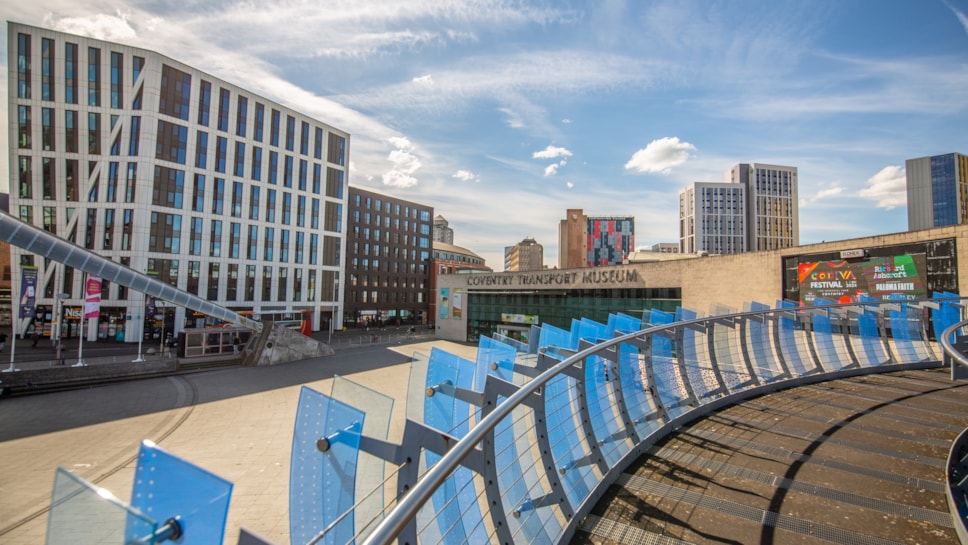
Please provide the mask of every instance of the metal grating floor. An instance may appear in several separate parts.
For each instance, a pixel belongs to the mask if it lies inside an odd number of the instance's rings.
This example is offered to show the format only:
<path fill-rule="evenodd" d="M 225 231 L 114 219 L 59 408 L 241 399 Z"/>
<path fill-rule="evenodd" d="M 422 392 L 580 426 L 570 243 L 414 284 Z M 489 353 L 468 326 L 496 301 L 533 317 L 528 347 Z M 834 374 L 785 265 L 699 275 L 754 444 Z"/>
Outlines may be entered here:
<path fill-rule="evenodd" d="M 604 545 L 644 543 L 809 544 L 958 544 L 943 492 L 944 469 L 937 462 L 947 457 L 949 445 L 968 424 L 968 384 L 951 382 L 946 368 L 857 377 L 774 393 L 729 407 L 686 426 L 634 462 L 583 522 L 571 543 Z"/>

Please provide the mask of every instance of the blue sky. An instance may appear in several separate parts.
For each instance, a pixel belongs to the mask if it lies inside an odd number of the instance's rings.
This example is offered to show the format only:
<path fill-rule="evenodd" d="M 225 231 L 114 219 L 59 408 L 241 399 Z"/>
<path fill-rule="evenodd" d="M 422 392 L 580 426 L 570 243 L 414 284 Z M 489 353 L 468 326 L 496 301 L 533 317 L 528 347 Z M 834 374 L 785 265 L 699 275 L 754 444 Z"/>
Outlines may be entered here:
<path fill-rule="evenodd" d="M 588 215 L 635 216 L 637 246 L 678 241 L 678 191 L 694 181 L 721 181 L 734 163 L 755 162 L 795 166 L 799 169 L 801 244 L 906 231 L 905 159 L 968 150 L 968 0 L 793 0 L 547 1 L 482 0 L 210 1 L 41 0 L 0 7 L 4 19 L 115 41 L 154 50 L 287 105 L 351 133 L 350 184 L 434 206 L 455 230 L 455 243 L 477 252 L 497 271 L 503 268 L 503 248 L 532 235 L 545 248 L 545 264 L 557 263 L 557 227 L 567 208 L 583 208 Z"/>

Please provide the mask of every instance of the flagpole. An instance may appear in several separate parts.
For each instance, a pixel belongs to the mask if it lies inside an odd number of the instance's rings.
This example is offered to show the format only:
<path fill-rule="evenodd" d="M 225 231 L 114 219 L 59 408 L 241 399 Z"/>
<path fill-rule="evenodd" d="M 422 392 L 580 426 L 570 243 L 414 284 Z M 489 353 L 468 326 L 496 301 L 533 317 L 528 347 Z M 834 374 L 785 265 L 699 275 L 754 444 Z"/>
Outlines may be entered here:
<path fill-rule="evenodd" d="M 81 317 L 80 328 L 79 342 L 78 353 L 78 360 L 74 367 L 80 367 L 88 365 L 83 361 L 82 354 L 83 342 L 86 332 L 84 326 L 85 318 L 83 313 Z"/>
<path fill-rule="evenodd" d="M 142 292 L 142 303 L 140 309 L 142 313 L 140 322 L 141 326 L 138 332 L 138 354 L 136 359 L 132 360 L 133 363 L 138 363 L 145 362 L 142 350 L 142 343 L 144 336 L 144 327 L 145 323 L 144 318 L 145 314 L 147 293 Z"/>
<path fill-rule="evenodd" d="M 19 371 L 19 369 L 15 367 L 15 354 L 18 334 L 15 327 L 12 328 L 11 350 L 10 361 L 10 365 L 8 368 L 3 370 L 3 372 L 12 372 Z M 12 323 L 16 326 L 17 323 L 15 319 Z M 26 331 L 26 326 L 23 326 L 23 331 Z"/>

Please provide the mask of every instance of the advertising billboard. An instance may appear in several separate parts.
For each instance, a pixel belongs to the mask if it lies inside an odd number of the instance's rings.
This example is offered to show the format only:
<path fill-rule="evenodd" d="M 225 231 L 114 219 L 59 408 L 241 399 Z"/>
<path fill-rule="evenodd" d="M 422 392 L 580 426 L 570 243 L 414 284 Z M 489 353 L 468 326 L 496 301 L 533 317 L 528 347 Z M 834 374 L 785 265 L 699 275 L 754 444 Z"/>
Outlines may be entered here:
<path fill-rule="evenodd" d="M 800 263 L 798 269 L 800 304 L 813 305 L 815 300 L 822 299 L 840 303 L 856 302 L 860 296 L 865 296 L 880 300 L 901 298 L 914 299 L 926 296 L 927 291 L 925 285 L 926 259 L 925 254 L 907 254 L 887 257 L 878 257 L 855 261 L 833 261 Z"/>

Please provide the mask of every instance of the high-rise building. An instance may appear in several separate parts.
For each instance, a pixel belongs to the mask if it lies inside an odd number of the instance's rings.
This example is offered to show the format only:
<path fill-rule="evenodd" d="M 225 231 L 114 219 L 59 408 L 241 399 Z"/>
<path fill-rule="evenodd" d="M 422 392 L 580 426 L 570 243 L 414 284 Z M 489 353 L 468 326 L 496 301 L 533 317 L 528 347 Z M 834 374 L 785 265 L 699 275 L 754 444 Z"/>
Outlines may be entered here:
<path fill-rule="evenodd" d="M 310 310 L 315 330 L 339 313 L 340 273 L 343 268 L 346 193 L 349 159 L 349 134 L 250 91 L 155 52 L 124 45 L 9 22 L 8 37 L 11 197 L 11 214 L 127 266 L 235 310 L 270 311 Z M 145 326 L 128 318 L 144 314 L 144 296 L 126 287 L 103 282 L 100 318 L 85 331 L 88 336 L 134 342 L 162 323 L 167 331 L 210 324 L 211 320 L 159 302 L 157 323 L 150 316 Z M 44 320 L 57 294 L 67 293 L 66 305 L 76 308 L 84 303 L 84 274 L 13 247 L 13 278 L 18 290 L 22 266 L 38 267 L 38 316 Z M 62 330 L 77 333 L 76 324 L 66 323 Z"/>
<path fill-rule="evenodd" d="M 906 160 L 906 174 L 908 229 L 912 231 L 945 226 L 968 223 L 968 156 L 958 153 L 940 155 Z"/>
<path fill-rule="evenodd" d="M 680 246 L 683 253 L 701 253 L 724 254 L 741 253 L 746 251 L 746 193 L 744 185 L 735 183 L 694 182 L 691 186 L 681 190 L 679 194 L 680 208 Z"/>
<path fill-rule="evenodd" d="M 442 215 L 439 215 L 434 218 L 433 229 L 433 241 L 443 242 L 449 244 L 453 244 L 454 236 L 453 229 L 449 227 L 449 223 L 447 221 Z"/>
<path fill-rule="evenodd" d="M 798 194 L 798 171 L 796 167 L 752 163 L 735 165 L 730 172 L 731 182 L 745 185 L 747 221 L 746 231 L 747 241 L 747 251 L 774 250 L 799 246 Z"/>
<path fill-rule="evenodd" d="M 432 251 L 433 207 L 350 186 L 350 198 L 348 227 L 344 325 L 382 324 L 423 324 L 428 318 L 430 287 L 430 262 Z"/>
<path fill-rule="evenodd" d="M 566 218 L 559 223 L 559 268 L 576 268 L 605 266 L 622 264 L 634 250 L 634 217 L 599 217 L 585 216 L 582 209 L 568 209 Z"/>
<path fill-rule="evenodd" d="M 512 271 L 516 272 L 525 271 L 539 271 L 544 268 L 543 261 L 543 249 L 542 245 L 538 244 L 533 237 L 527 237 L 514 246 L 506 247 L 505 252 L 505 271 Z"/>
<path fill-rule="evenodd" d="M 680 191 L 680 246 L 683 253 L 702 253 L 728 254 L 788 248 L 799 245 L 797 167 L 780 166 L 752 163 L 735 165 L 729 172 L 729 177 L 725 183 L 697 182 Z"/>

